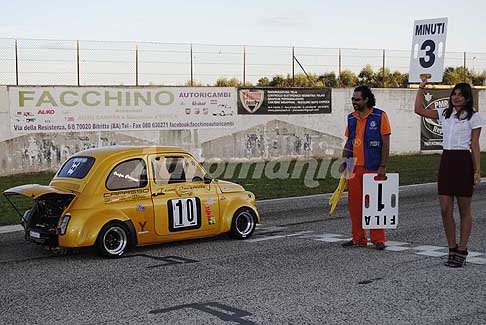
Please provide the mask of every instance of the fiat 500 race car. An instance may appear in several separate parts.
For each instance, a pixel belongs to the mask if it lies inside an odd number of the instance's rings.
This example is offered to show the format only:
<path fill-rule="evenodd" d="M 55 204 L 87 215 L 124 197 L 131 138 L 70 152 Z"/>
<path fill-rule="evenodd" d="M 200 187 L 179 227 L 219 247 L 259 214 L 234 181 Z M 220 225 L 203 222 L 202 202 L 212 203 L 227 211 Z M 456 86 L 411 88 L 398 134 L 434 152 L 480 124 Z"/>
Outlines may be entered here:
<path fill-rule="evenodd" d="M 261 218 L 256 209 L 255 196 L 238 184 L 212 179 L 192 155 L 182 149 L 166 147 L 133 147 L 113 146 L 82 151 L 69 158 L 62 166 L 48 186 L 33 184 L 14 187 L 3 192 L 6 197 L 16 194 L 24 195 L 35 200 L 33 207 L 24 213 L 21 220 L 27 239 L 37 243 L 65 249 L 95 246 L 101 255 L 119 258 L 132 245 L 145 245 L 180 240 L 212 236 L 227 232 L 237 239 L 250 238 Z"/>

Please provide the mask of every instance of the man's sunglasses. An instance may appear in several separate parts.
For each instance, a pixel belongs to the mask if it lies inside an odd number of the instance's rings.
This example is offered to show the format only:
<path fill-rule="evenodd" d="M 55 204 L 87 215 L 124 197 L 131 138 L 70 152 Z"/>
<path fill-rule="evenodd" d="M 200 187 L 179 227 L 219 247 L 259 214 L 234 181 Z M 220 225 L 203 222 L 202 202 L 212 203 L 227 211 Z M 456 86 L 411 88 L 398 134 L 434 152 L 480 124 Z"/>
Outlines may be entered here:
<path fill-rule="evenodd" d="M 360 101 L 363 99 L 361 98 L 357 98 L 353 97 L 352 96 L 351 101 Z"/>

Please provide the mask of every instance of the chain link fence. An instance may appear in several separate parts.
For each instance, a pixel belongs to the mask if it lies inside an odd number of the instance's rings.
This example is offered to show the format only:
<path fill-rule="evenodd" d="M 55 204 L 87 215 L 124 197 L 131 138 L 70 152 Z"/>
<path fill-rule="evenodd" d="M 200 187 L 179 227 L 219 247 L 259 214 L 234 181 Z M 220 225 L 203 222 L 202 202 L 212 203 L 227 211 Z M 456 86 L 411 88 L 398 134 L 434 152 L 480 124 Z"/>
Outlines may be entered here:
<path fill-rule="evenodd" d="M 242 83 L 256 84 L 261 77 L 271 78 L 277 75 L 290 76 L 304 72 L 308 74 L 321 75 L 332 72 L 339 76 L 341 72 L 347 70 L 357 74 L 368 64 L 374 71 L 388 70 L 393 72 L 407 73 L 409 68 L 410 50 L 357 49 L 279 46 L 248 46 L 197 44 L 178 44 L 151 42 L 122 42 L 26 39 L 0 39 L 0 84 L 19 85 L 205 85 L 214 85 L 219 78 L 236 79 Z M 466 52 L 446 52 L 445 67 L 462 67 L 474 74 L 486 72 L 486 53 Z"/>

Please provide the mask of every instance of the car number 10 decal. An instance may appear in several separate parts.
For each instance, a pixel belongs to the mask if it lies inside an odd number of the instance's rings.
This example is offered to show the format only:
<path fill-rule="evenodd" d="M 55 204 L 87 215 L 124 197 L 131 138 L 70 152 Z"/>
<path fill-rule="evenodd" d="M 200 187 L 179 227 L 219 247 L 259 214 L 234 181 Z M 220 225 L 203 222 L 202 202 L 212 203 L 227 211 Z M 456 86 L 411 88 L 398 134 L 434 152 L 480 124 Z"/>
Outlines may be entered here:
<path fill-rule="evenodd" d="M 201 224 L 201 206 L 199 198 L 183 198 L 179 199 L 168 200 L 169 225 L 169 229 L 171 232 L 176 231 L 194 229 L 200 228 Z"/>

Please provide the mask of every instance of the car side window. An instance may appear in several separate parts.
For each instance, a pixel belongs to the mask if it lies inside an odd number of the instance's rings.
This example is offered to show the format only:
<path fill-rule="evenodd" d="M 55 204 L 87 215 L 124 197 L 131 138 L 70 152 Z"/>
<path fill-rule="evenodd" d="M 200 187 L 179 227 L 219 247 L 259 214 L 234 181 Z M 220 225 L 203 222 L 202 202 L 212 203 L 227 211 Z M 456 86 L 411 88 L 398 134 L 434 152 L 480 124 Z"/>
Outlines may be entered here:
<path fill-rule="evenodd" d="M 160 185 L 203 180 L 203 174 L 197 166 L 197 163 L 192 158 L 184 156 L 160 156 L 152 159 L 152 166 L 154 173 L 154 179 L 155 183 Z"/>
<path fill-rule="evenodd" d="M 199 165 L 193 158 L 189 157 L 185 157 L 185 163 L 186 177 L 188 181 L 203 181 L 204 177 L 204 174 L 198 166 Z"/>
<path fill-rule="evenodd" d="M 109 174 L 106 180 L 106 188 L 110 190 L 119 190 L 135 188 L 141 188 L 146 186 L 148 182 L 147 177 L 147 171 L 145 161 L 142 159 L 138 158 L 125 161 L 120 163 L 113 168 Z"/>

